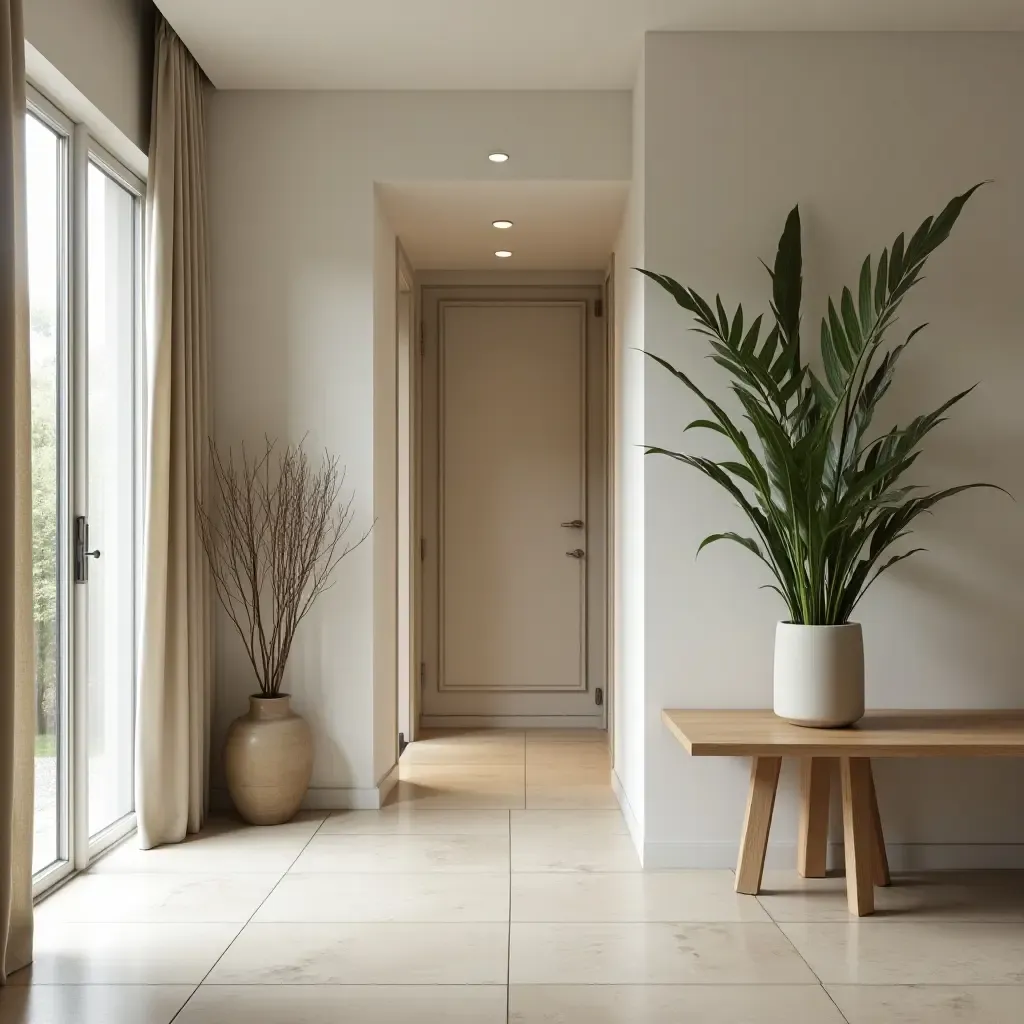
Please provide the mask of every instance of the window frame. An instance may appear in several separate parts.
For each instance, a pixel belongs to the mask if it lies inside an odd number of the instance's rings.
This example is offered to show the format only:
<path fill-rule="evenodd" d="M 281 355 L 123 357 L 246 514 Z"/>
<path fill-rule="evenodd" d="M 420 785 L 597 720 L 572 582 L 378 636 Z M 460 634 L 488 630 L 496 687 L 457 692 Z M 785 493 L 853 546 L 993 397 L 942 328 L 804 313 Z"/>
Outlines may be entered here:
<path fill-rule="evenodd" d="M 135 562 L 132 622 L 133 665 L 138 664 L 147 413 L 144 292 L 145 282 L 145 224 L 146 180 L 130 170 L 91 136 L 87 125 L 77 123 L 30 81 L 28 85 L 26 116 L 34 116 L 61 139 L 59 239 L 58 388 L 59 501 L 58 586 L 60 723 L 58 727 L 59 756 L 65 767 L 58 784 L 58 860 L 33 876 L 33 897 L 38 900 L 136 829 L 136 814 L 134 810 L 91 838 L 88 832 L 87 592 L 74 584 L 73 517 L 88 511 L 87 481 L 88 225 L 87 177 L 92 163 L 123 187 L 133 198 L 133 389 L 132 483 Z M 137 699 L 137 680 L 133 678 L 133 734 Z"/>

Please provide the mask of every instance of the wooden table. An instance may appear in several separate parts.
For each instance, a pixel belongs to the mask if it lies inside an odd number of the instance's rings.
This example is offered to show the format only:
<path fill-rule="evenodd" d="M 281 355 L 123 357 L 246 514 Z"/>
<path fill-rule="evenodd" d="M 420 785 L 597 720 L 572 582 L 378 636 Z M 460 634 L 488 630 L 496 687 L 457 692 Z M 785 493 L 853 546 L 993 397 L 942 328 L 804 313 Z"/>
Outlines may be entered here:
<path fill-rule="evenodd" d="M 672 733 L 692 756 L 749 756 L 752 760 L 750 790 L 736 874 L 736 891 L 753 895 L 759 892 L 782 758 L 800 758 L 801 806 L 798 846 L 798 870 L 803 877 L 824 877 L 826 866 L 831 766 L 838 760 L 841 781 L 848 902 L 850 912 L 862 917 L 874 912 L 874 885 L 889 885 L 889 871 L 871 768 L 871 758 L 972 757 L 1024 757 L 1024 711 L 870 711 L 857 725 L 842 729 L 815 729 L 796 726 L 776 717 L 770 710 L 665 710 L 662 717 Z"/>

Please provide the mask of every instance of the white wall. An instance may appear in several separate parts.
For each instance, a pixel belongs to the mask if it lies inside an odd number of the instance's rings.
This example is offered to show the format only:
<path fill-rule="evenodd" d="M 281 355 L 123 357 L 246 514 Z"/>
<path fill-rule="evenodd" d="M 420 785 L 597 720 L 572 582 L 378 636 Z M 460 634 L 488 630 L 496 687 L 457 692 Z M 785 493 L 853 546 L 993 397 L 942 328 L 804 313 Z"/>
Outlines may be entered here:
<path fill-rule="evenodd" d="M 144 152 L 148 152 L 155 9 L 150 0 L 24 0 L 25 35 L 28 41 L 135 144 Z"/>
<path fill-rule="evenodd" d="M 633 175 L 621 232 L 615 248 L 615 330 L 614 334 L 613 451 L 615 488 L 613 628 L 615 637 L 612 693 L 614 738 L 614 771 L 619 799 L 637 847 L 643 855 L 644 841 L 645 688 L 644 585 L 645 570 L 644 473 L 644 390 L 645 358 L 638 350 L 644 347 L 644 278 L 633 269 L 643 264 L 645 235 L 645 170 L 644 71 L 641 67 L 633 99 Z"/>
<path fill-rule="evenodd" d="M 951 239 L 930 262 L 926 281 L 905 305 L 897 335 L 925 319 L 933 323 L 904 360 L 881 427 L 931 409 L 957 390 L 980 379 L 982 387 L 928 443 L 914 478 L 933 487 L 982 478 L 1024 497 L 1024 416 L 1019 395 L 1024 373 L 1019 275 L 1024 262 L 1024 142 L 1019 112 L 1024 86 L 1024 37 L 1019 35 L 655 34 L 646 43 L 645 258 L 647 267 L 671 274 L 703 292 L 767 312 L 768 279 L 756 258 L 771 260 L 788 209 L 799 201 L 804 223 L 806 338 L 813 345 L 824 297 L 855 281 L 859 263 L 979 179 L 995 179 L 969 205 Z M 709 482 L 661 458 L 646 466 L 646 851 L 648 864 L 732 864 L 743 814 L 747 768 L 740 762 L 688 759 L 659 722 L 661 708 L 770 705 L 773 628 L 782 611 L 753 558 L 724 544 L 693 558 L 701 537 L 718 529 L 743 527 L 742 517 Z M 917 540 L 930 550 L 886 576 L 861 606 L 867 644 L 868 704 L 874 708 L 1024 706 L 1024 519 L 1019 505 L 993 493 L 977 493 L 953 499 L 920 527 Z M 909 857 L 945 863 L 1023 862 L 1024 836 L 1024 794 L 1018 763 L 883 763 L 877 770 L 882 816 L 898 861 Z M 649 289 L 645 305 L 645 342 L 722 396 L 723 376 L 706 360 L 703 339 L 682 333 L 687 319 L 659 289 Z M 646 440 L 676 449 L 714 452 L 703 436 L 681 432 L 699 407 L 653 363 L 646 373 Z M 773 838 L 791 847 L 795 840 L 795 806 L 789 786 L 778 808 Z"/>
<path fill-rule="evenodd" d="M 395 739 L 392 713 L 395 681 L 390 637 L 374 639 L 374 611 L 383 600 L 373 581 L 389 578 L 392 555 L 377 548 L 395 544 L 393 507 L 384 500 L 393 483 L 393 458 L 377 436 L 394 417 L 394 234 L 375 206 L 375 182 L 501 180 L 629 180 L 631 99 L 628 93 L 333 93 L 216 92 L 210 101 L 209 143 L 213 294 L 214 401 L 217 436 L 224 445 L 258 440 L 264 432 L 293 442 L 308 432 L 311 449 L 327 446 L 345 462 L 357 494 L 357 526 L 365 530 L 375 515 L 382 517 L 370 541 L 341 566 L 338 584 L 319 604 L 298 634 L 288 685 L 315 729 L 317 752 L 311 799 L 337 804 L 351 788 L 362 799 L 386 770 Z M 244 710 L 244 697 L 253 687 L 236 642 L 222 622 L 219 632 L 217 709 L 213 743 L 216 773 L 225 725 Z M 500 168 L 485 157 L 498 146 L 512 155 Z"/>

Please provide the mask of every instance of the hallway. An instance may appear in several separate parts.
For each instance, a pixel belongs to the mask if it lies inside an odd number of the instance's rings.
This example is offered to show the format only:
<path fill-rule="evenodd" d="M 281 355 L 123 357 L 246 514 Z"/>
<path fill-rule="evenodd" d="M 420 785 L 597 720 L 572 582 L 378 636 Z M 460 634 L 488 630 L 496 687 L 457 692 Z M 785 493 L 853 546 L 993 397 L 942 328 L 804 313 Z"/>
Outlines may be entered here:
<path fill-rule="evenodd" d="M 336 1024 L 505 1024 L 825 1024 L 1004 1023 L 1024 1015 L 1024 883 L 1020 875 L 922 876 L 880 893 L 880 915 L 870 922 L 848 922 L 841 878 L 801 883 L 792 872 L 768 873 L 768 894 L 755 898 L 734 894 L 732 871 L 643 872 L 608 784 L 609 761 L 603 735 L 572 733 L 477 732 L 437 735 L 406 750 L 391 803 L 381 811 L 304 813 L 291 824 L 266 830 L 221 819 L 187 843 L 144 853 L 128 842 L 38 907 L 36 965 L 0 993 L 0 1024 Z"/>

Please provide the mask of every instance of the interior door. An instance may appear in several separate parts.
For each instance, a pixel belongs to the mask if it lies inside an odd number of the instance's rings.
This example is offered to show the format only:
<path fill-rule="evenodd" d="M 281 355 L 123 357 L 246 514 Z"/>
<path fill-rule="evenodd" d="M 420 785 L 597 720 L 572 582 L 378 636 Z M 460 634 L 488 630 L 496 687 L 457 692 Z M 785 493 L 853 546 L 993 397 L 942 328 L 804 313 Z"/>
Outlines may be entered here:
<path fill-rule="evenodd" d="M 443 301 L 439 307 L 435 354 L 438 429 L 436 439 L 437 503 L 437 671 L 427 673 L 423 713 L 432 717 L 501 720 L 571 717 L 599 724 L 601 715 L 587 678 L 587 304 L 582 301 Z"/>

